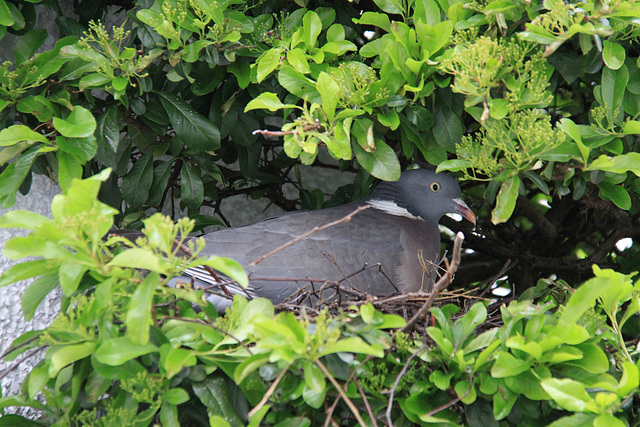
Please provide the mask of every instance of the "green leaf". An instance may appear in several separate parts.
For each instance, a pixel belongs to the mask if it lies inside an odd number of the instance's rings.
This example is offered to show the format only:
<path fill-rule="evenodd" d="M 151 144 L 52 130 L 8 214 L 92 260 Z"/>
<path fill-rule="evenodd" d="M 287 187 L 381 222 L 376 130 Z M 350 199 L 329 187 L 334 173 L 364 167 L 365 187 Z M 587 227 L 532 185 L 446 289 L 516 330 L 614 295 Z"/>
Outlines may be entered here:
<path fill-rule="evenodd" d="M 192 353 L 185 349 L 172 347 L 168 344 L 164 344 L 161 354 L 165 348 L 169 348 L 169 350 L 164 357 L 161 358 L 161 363 L 166 375 L 169 380 L 182 371 L 183 368 L 196 365 L 197 361 L 196 357 Z"/>
<path fill-rule="evenodd" d="M 635 175 L 640 176 L 640 153 L 634 152 L 630 152 L 626 154 L 613 157 L 602 155 L 593 161 L 585 170 L 601 170 L 606 172 L 623 173 L 630 171 L 634 173 Z"/>
<path fill-rule="evenodd" d="M 41 260 L 27 261 L 14 265 L 10 268 L 4 271 L 0 277 L 0 288 L 7 286 L 16 282 L 34 277 L 40 276 L 51 271 L 53 266 L 49 260 L 39 259 Z M 19 212 L 17 211 L 9 211 L 12 212 Z"/>
<path fill-rule="evenodd" d="M 623 133 L 626 134 L 640 134 L 640 121 L 630 120 L 624 123 L 623 129 Z"/>
<path fill-rule="evenodd" d="M 0 25 L 7 27 L 10 27 L 14 25 L 15 21 L 5 1 L 6 0 L 0 0 Z"/>
<path fill-rule="evenodd" d="M 72 183 L 73 179 L 80 179 L 82 176 L 82 164 L 73 156 L 62 151 L 57 154 L 58 166 L 58 182 L 63 192 L 66 192 Z"/>
<path fill-rule="evenodd" d="M 190 398 L 187 392 L 182 388 L 174 388 L 167 390 L 163 396 L 164 400 L 174 405 L 179 405 L 188 401 Z"/>
<path fill-rule="evenodd" d="M 607 113 L 607 116 L 611 122 L 615 119 L 614 114 L 615 111 L 619 111 L 622 105 L 629 77 L 629 73 L 627 67 L 623 65 L 618 70 L 613 70 L 607 67 L 603 68 L 601 83 L 601 100 Z"/>
<path fill-rule="evenodd" d="M 55 378 L 61 369 L 77 361 L 85 358 L 91 355 L 96 350 L 96 343 L 92 342 L 87 342 L 80 344 L 62 346 L 58 348 L 54 347 L 54 349 L 49 356 L 50 362 L 48 374 L 50 378 Z"/>
<path fill-rule="evenodd" d="M 23 141 L 32 142 L 38 142 L 47 143 L 48 141 L 44 135 L 38 133 L 23 125 L 14 125 L 0 131 L 0 146 L 10 146 Z"/>
<path fill-rule="evenodd" d="M 163 274 L 167 272 L 169 266 L 166 260 L 162 257 L 147 249 L 139 248 L 135 247 L 120 253 L 113 258 L 106 266 L 113 266 L 144 269 Z"/>
<path fill-rule="evenodd" d="M 598 184 L 600 198 L 604 200 L 608 200 L 612 201 L 615 205 L 621 209 L 625 210 L 629 210 L 632 205 L 630 196 L 627 190 L 625 190 L 622 186 L 618 185 L 611 184 L 606 182 L 602 182 Z"/>
<path fill-rule="evenodd" d="M 359 164 L 369 173 L 373 176 L 380 179 L 388 181 L 395 181 L 399 179 L 401 171 L 399 162 L 394 150 L 380 139 L 375 139 L 375 150 L 372 152 L 367 152 L 357 143 L 351 144 Z"/>
<path fill-rule="evenodd" d="M 200 168 L 196 165 L 184 161 L 181 171 L 181 199 L 186 204 L 189 209 L 196 209 L 200 207 L 204 200 L 204 187 L 202 181 Z"/>
<path fill-rule="evenodd" d="M 613 70 L 617 70 L 624 64 L 625 58 L 625 49 L 622 45 L 608 40 L 604 40 L 602 44 L 602 53 L 603 59 L 608 68 Z"/>
<path fill-rule="evenodd" d="M 192 109 L 191 106 L 172 93 L 158 91 L 157 93 L 163 106 L 167 113 L 171 124 L 176 133 L 185 143 L 191 147 L 201 151 L 212 151 L 220 148 L 220 133 L 218 128 L 209 120 Z"/>
<path fill-rule="evenodd" d="M 38 147 L 33 147 L 20 155 L 16 161 L 8 165 L 0 175 L 0 205 L 4 208 L 8 208 L 14 205 L 16 200 L 16 194 L 30 170 L 39 152 Z"/>
<path fill-rule="evenodd" d="M 111 78 L 102 74 L 96 73 L 92 73 L 83 76 L 80 80 L 78 84 L 80 90 L 83 91 L 89 88 L 100 88 L 104 89 L 107 85 L 107 84 L 111 82 Z"/>
<path fill-rule="evenodd" d="M 150 187 L 153 181 L 153 152 L 146 153 L 135 162 L 128 174 L 124 177 L 122 187 L 122 193 L 124 200 L 133 207 L 139 207 L 148 199 Z"/>
<path fill-rule="evenodd" d="M 22 305 L 22 310 L 26 321 L 28 321 L 32 319 L 37 308 L 44 298 L 59 285 L 57 271 L 53 271 L 46 274 L 37 279 L 29 285 L 22 295 L 21 301 Z"/>
<path fill-rule="evenodd" d="M 152 307 L 154 294 L 156 289 L 159 285 L 159 275 L 155 272 L 151 272 L 145 278 L 136 288 L 129 302 L 126 317 L 125 324 L 127 328 L 126 335 L 134 345 L 146 345 L 149 341 L 149 330 L 152 323 Z"/>
<path fill-rule="evenodd" d="M 23 228 L 29 230 L 35 230 L 44 224 L 52 224 L 51 220 L 39 214 L 30 211 L 20 210 L 13 210 L 5 213 L 0 219 L 0 228 Z"/>
<path fill-rule="evenodd" d="M 15 107 L 21 112 L 34 115 L 40 122 L 47 122 L 52 119 L 54 111 L 53 104 L 48 99 L 41 95 L 34 96 L 29 96 L 21 99 Z"/>
<path fill-rule="evenodd" d="M 622 361 L 622 376 L 620 380 L 617 392 L 619 397 L 624 398 L 630 393 L 637 391 L 640 384 L 640 377 L 637 365 L 629 361 Z"/>
<path fill-rule="evenodd" d="M 369 25 L 376 26 L 382 29 L 387 32 L 391 32 L 391 26 L 388 14 L 368 11 L 363 13 L 359 19 L 355 18 L 352 19 L 353 22 L 362 25 Z"/>
<path fill-rule="evenodd" d="M 124 124 L 122 120 L 122 115 L 116 106 L 111 106 L 102 114 L 98 116 L 96 137 L 99 145 L 109 147 L 113 153 L 117 152 L 120 141 L 120 131 Z"/>
<path fill-rule="evenodd" d="M 302 49 L 296 48 L 287 52 L 287 60 L 292 67 L 298 72 L 305 74 L 311 73 L 308 63 L 307 59 Z"/>
<path fill-rule="evenodd" d="M 511 217 L 515 209 L 520 182 L 518 176 L 514 176 L 509 178 L 502 183 L 497 198 L 496 206 L 492 212 L 492 223 L 497 224 L 505 222 Z"/>
<path fill-rule="evenodd" d="M 263 53 L 256 61 L 257 67 L 257 75 L 256 75 L 258 83 L 262 82 L 267 76 L 277 69 L 280 64 L 282 49 L 276 48 L 272 48 Z"/>
<path fill-rule="evenodd" d="M 226 422 L 232 425 L 244 425 L 234 408 L 235 404 L 241 403 L 244 399 L 240 396 L 236 395 L 232 395 L 225 381 L 223 375 L 215 373 L 208 376 L 204 381 L 199 382 L 193 381 L 192 386 L 193 390 L 196 395 L 205 406 L 210 417 L 218 416 L 214 423 L 211 423 L 212 426 L 225 425 L 218 422 Z M 238 402 L 238 398 L 242 400 Z"/>
<path fill-rule="evenodd" d="M 464 130 L 461 120 L 453 111 L 449 105 L 442 103 L 437 103 L 434 113 L 435 122 L 433 128 L 432 128 L 434 136 L 438 144 L 450 152 L 455 152 L 455 147 L 461 140 Z"/>
<path fill-rule="evenodd" d="M 491 376 L 495 378 L 502 378 L 517 375 L 530 369 L 532 364 L 524 360 L 518 359 L 509 353 L 504 351 L 501 351 L 496 355 L 494 364 L 491 369 Z"/>
<path fill-rule="evenodd" d="M 595 402 L 586 391 L 584 385 L 571 379 L 546 378 L 541 381 L 541 385 L 544 389 L 559 406 L 569 411 L 576 412 L 588 412 L 599 413 L 598 408 Z"/>
<path fill-rule="evenodd" d="M 118 366 L 130 360 L 140 356 L 154 352 L 157 352 L 158 348 L 150 343 L 139 345 L 133 344 L 128 337 L 119 337 L 115 338 L 112 338 L 101 344 L 95 352 L 94 356 L 97 361 L 103 364 L 111 366 Z"/>
<path fill-rule="evenodd" d="M 97 127 L 96 120 L 89 110 L 81 106 L 75 105 L 70 115 L 65 119 L 54 117 L 52 122 L 55 129 L 63 136 L 71 138 L 85 138 L 93 135 Z"/>
<path fill-rule="evenodd" d="M 402 8 L 400 4 L 397 0 L 374 0 L 375 3 L 381 10 L 390 14 L 403 14 Z"/>
<path fill-rule="evenodd" d="M 304 15 L 303 19 L 304 41 L 308 51 L 309 50 L 314 47 L 317 41 L 319 35 L 322 29 L 322 23 L 317 13 L 311 10 L 310 10 Z"/>
<path fill-rule="evenodd" d="M 324 72 L 321 72 L 318 78 L 316 87 L 322 98 L 322 108 L 327 115 L 329 122 L 333 121 L 335 115 L 335 111 L 338 101 L 340 98 L 340 88 L 333 78 L 328 74 Z"/>
<path fill-rule="evenodd" d="M 248 278 L 241 264 L 231 258 L 216 256 L 211 256 L 203 262 L 198 262 L 189 266 L 204 265 L 209 266 L 236 281 L 241 286 L 245 289 L 248 285 Z"/>
<path fill-rule="evenodd" d="M 89 137 L 83 138 L 68 138 L 64 136 L 56 136 L 56 144 L 58 149 L 71 155 L 83 166 L 88 161 L 95 157 L 97 150 L 97 142 L 95 136 L 91 135 Z"/>
<path fill-rule="evenodd" d="M 560 128 L 568 135 L 572 138 L 578 147 L 580 151 L 584 165 L 588 164 L 588 161 L 590 149 L 583 143 L 578 126 L 571 120 L 567 118 L 560 119 Z"/>
<path fill-rule="evenodd" d="M 65 262 L 60 265 L 58 272 L 58 277 L 60 285 L 64 295 L 67 297 L 71 296 L 77 289 L 80 282 L 87 268 L 81 264 L 74 262 Z"/>
<path fill-rule="evenodd" d="M 292 108 L 296 106 L 290 104 L 284 105 L 279 99 L 276 94 L 269 92 L 264 92 L 257 97 L 250 101 L 245 108 L 245 112 L 255 109 L 267 109 L 273 112 L 285 108 Z"/>

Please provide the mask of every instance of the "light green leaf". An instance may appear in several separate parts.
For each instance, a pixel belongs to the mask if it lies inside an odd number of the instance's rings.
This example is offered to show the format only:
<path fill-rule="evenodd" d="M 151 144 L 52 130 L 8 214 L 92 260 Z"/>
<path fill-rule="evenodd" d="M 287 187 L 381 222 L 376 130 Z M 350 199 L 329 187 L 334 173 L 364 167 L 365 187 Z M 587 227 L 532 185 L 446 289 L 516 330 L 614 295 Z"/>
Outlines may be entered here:
<path fill-rule="evenodd" d="M 50 362 L 48 374 L 50 378 L 55 378 L 61 369 L 72 363 L 89 356 L 93 353 L 96 347 L 96 343 L 92 342 L 85 342 L 85 343 L 73 345 L 65 345 L 55 349 L 50 356 Z"/>
<path fill-rule="evenodd" d="M 45 297 L 58 286 L 59 282 L 58 280 L 57 271 L 53 271 L 40 277 L 31 283 L 23 293 L 21 298 L 22 310 L 26 321 L 30 321 L 33 317 L 36 309 Z"/>
<path fill-rule="evenodd" d="M 617 392 L 619 397 L 624 398 L 630 393 L 637 391 L 640 384 L 640 378 L 638 368 L 635 364 L 629 361 L 623 361 L 622 364 L 622 369 L 623 373 L 621 378 L 619 384 Z"/>
<path fill-rule="evenodd" d="M 19 281 L 42 275 L 49 272 L 55 268 L 55 264 L 47 260 L 39 259 L 41 260 L 27 261 L 14 265 L 9 269 L 4 271 L 0 277 L 0 288 L 4 287 Z M 17 211 L 9 211 L 12 212 L 19 212 Z"/>
<path fill-rule="evenodd" d="M 625 48 L 621 45 L 617 43 L 607 40 L 603 40 L 603 46 L 602 53 L 603 59 L 608 68 L 613 70 L 617 70 L 624 64 L 625 58 Z"/>
<path fill-rule="evenodd" d="M 163 274 L 168 270 L 168 262 L 162 257 L 155 254 L 149 250 L 135 247 L 120 253 L 113 258 L 107 265 L 110 267 L 115 266 L 120 267 L 137 268 L 144 269 Z"/>
<path fill-rule="evenodd" d="M 190 266 L 203 265 L 207 265 L 236 281 L 241 286 L 245 289 L 248 285 L 248 278 L 242 266 L 236 261 L 230 258 L 217 256 L 211 256 L 204 262 L 199 262 Z"/>
<path fill-rule="evenodd" d="M 308 51 L 315 46 L 318 37 L 322 29 L 322 23 L 317 13 L 311 10 L 310 10 L 303 16 L 304 41 Z"/>
<path fill-rule="evenodd" d="M 495 378 L 502 378 L 517 375 L 530 369 L 532 364 L 524 360 L 518 359 L 506 351 L 501 351 L 496 355 L 494 364 L 491 369 L 491 376 Z"/>
<path fill-rule="evenodd" d="M 136 345 L 127 337 L 116 337 L 108 340 L 100 345 L 100 346 L 95 352 L 94 356 L 98 362 L 111 366 L 118 366 L 134 358 L 157 351 L 157 347 L 149 343 L 142 345 Z"/>
<path fill-rule="evenodd" d="M 51 220 L 39 214 L 30 211 L 20 210 L 13 210 L 5 213 L 0 219 L 0 228 L 23 228 L 29 230 L 35 230 L 45 223 L 51 223 Z"/>
<path fill-rule="evenodd" d="M 514 176 L 504 181 L 501 185 L 497 200 L 496 206 L 492 212 L 492 223 L 497 224 L 505 222 L 511 217 L 515 209 L 520 182 L 518 176 Z"/>
<path fill-rule="evenodd" d="M 640 177 L 640 153 L 634 152 L 630 152 L 626 154 L 613 157 L 602 155 L 596 159 L 589 165 L 584 170 L 601 170 L 606 172 L 623 173 L 630 171 Z"/>
<path fill-rule="evenodd" d="M 282 49 L 276 48 L 272 48 L 263 53 L 256 61 L 257 67 L 257 79 L 258 83 L 262 82 L 270 73 L 277 69 L 280 64 Z"/>
<path fill-rule="evenodd" d="M 276 94 L 269 92 L 264 92 L 257 97 L 250 101 L 245 108 L 245 112 L 255 109 L 267 109 L 273 112 L 283 108 L 288 108 L 288 106 L 282 103 L 278 98 Z"/>
<path fill-rule="evenodd" d="M 340 88 L 333 78 L 328 74 L 324 72 L 321 72 L 318 78 L 316 88 L 322 98 L 322 107 L 327 116 L 329 121 L 332 122 L 335 115 L 335 111 L 338 101 L 340 98 Z"/>
<path fill-rule="evenodd" d="M 582 140 L 578 126 L 571 120 L 567 118 L 560 119 L 560 126 L 562 130 L 574 140 L 580 151 L 583 161 L 585 165 L 588 163 L 588 159 L 590 150 L 582 141 Z"/>
<path fill-rule="evenodd" d="M 91 136 L 96 129 L 97 125 L 94 117 L 89 110 L 81 106 L 75 105 L 70 115 L 65 120 L 58 117 L 53 117 L 53 126 L 62 135 L 71 138 L 85 138 Z"/>
<path fill-rule="evenodd" d="M 571 379 L 546 378 L 542 380 L 541 384 L 544 389 L 560 407 L 569 411 L 576 412 L 588 412 L 599 413 L 598 408 L 595 402 L 586 391 L 584 385 Z"/>
<path fill-rule="evenodd" d="M 287 60 L 292 67 L 297 71 L 301 73 L 306 74 L 310 73 L 311 71 L 309 67 L 307 59 L 302 49 L 296 48 L 287 52 Z"/>
<path fill-rule="evenodd" d="M 39 142 L 46 143 L 47 141 L 45 136 L 32 130 L 28 127 L 23 125 L 14 125 L 0 131 L 0 146 L 10 146 L 23 141 L 32 142 Z"/>
<path fill-rule="evenodd" d="M 149 328 L 152 323 L 152 307 L 153 299 L 156 288 L 159 284 L 159 275 L 155 272 L 151 272 L 136 288 L 129 302 L 127 312 L 125 323 L 127 328 L 126 335 L 134 345 L 146 345 L 149 341 Z"/>
<path fill-rule="evenodd" d="M 376 26 L 382 29 L 387 32 L 391 32 L 391 26 L 388 14 L 368 11 L 363 13 L 359 19 L 353 18 L 353 22 L 362 25 L 369 25 Z"/>
<path fill-rule="evenodd" d="M 630 120 L 626 122 L 625 123 L 623 129 L 624 134 L 640 134 L 640 121 Z"/>

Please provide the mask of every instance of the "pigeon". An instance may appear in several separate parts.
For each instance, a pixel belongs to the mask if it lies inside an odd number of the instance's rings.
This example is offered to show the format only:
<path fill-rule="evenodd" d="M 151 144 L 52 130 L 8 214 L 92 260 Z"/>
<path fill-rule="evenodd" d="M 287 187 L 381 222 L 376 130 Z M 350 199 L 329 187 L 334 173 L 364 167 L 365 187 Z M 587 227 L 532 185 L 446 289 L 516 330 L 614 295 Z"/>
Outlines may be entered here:
<path fill-rule="evenodd" d="M 249 278 L 249 287 L 244 289 L 234 283 L 220 283 L 222 279 L 199 267 L 186 269 L 178 282 L 191 282 L 198 288 L 206 288 L 209 301 L 221 312 L 232 304 L 231 295 L 240 294 L 248 298 L 265 297 L 275 304 L 318 305 L 340 298 L 368 295 L 381 296 L 431 290 L 437 278 L 437 269 L 440 259 L 440 234 L 438 223 L 443 215 L 456 212 L 475 224 L 475 215 L 461 198 L 461 190 L 456 178 L 426 169 L 415 169 L 402 172 L 399 180 L 394 182 L 382 181 L 366 199 L 339 206 L 312 211 L 287 212 L 247 226 L 226 229 L 206 234 L 202 237 L 205 243 L 201 256 L 217 255 L 232 258 L 244 266 Z"/>

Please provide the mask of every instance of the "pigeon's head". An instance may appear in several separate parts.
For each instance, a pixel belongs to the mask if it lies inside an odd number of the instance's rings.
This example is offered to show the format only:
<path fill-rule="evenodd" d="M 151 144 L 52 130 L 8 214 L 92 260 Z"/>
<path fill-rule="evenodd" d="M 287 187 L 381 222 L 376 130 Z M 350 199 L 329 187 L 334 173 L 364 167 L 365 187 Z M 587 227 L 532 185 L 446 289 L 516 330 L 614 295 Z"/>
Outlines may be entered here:
<path fill-rule="evenodd" d="M 448 175 L 437 173 L 431 170 L 423 169 L 416 169 L 402 172 L 400 179 L 394 182 L 383 182 L 374 189 L 368 201 L 375 208 L 380 209 L 392 214 L 413 217 L 418 217 L 433 224 L 437 224 L 441 217 L 448 213 L 458 213 L 475 224 L 475 215 L 461 198 L 461 189 L 456 179 Z"/>

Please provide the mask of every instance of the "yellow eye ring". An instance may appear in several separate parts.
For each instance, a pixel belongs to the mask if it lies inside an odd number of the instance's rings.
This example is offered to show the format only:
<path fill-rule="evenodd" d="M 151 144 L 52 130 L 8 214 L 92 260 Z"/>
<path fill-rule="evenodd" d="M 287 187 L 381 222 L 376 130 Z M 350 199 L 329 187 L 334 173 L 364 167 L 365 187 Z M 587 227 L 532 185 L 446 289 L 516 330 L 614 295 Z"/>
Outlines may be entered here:
<path fill-rule="evenodd" d="M 440 189 L 440 184 L 436 182 L 432 182 L 430 185 L 430 187 L 431 191 L 436 192 L 438 192 Z"/>

